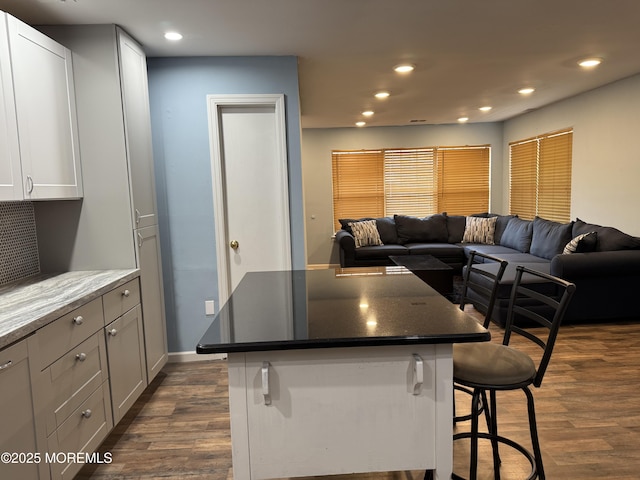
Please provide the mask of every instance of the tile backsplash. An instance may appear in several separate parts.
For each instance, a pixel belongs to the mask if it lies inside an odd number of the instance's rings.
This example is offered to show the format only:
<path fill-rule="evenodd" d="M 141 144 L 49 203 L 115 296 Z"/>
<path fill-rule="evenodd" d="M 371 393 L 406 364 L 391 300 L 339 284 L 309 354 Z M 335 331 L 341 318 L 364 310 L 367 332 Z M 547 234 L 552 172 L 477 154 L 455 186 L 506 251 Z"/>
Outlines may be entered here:
<path fill-rule="evenodd" d="M 0 202 L 0 286 L 5 284 L 40 273 L 40 269 L 34 210 L 33 204 L 29 202 Z"/>

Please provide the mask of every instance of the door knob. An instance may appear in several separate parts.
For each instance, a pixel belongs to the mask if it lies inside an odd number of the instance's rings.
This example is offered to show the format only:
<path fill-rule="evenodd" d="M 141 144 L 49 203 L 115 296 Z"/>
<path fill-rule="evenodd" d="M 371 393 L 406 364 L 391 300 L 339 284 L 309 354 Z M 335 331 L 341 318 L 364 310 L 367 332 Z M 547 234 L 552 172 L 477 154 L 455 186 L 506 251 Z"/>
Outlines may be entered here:
<path fill-rule="evenodd" d="M 232 240 L 229 245 L 233 250 L 237 250 L 239 246 L 239 244 L 237 240 Z"/>

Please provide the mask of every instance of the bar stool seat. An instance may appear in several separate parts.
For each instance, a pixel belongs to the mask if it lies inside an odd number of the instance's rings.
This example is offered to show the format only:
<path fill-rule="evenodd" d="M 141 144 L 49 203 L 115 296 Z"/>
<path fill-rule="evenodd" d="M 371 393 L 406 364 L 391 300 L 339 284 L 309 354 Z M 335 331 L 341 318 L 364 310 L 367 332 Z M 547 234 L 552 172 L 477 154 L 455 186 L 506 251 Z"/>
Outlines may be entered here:
<path fill-rule="evenodd" d="M 531 357 L 518 350 L 502 345 L 494 344 L 454 344 L 454 368 L 457 380 L 464 383 L 471 383 L 486 384 L 505 387 L 503 386 L 526 384 L 532 383 L 536 374 L 536 367 Z"/>

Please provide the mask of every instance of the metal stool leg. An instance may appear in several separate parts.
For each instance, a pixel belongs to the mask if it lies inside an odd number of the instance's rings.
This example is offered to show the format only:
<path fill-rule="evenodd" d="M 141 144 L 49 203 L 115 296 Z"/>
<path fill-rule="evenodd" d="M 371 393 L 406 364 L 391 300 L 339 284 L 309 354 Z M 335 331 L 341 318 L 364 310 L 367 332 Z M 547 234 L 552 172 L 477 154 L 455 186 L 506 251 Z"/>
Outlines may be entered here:
<path fill-rule="evenodd" d="M 545 480 L 545 476 L 542 459 L 541 451 L 537 431 L 537 426 L 534 401 L 533 395 L 529 388 L 523 388 L 523 389 L 527 397 L 528 412 L 530 429 L 531 438 L 533 450 L 533 455 L 535 459 L 536 468 L 538 479 Z"/>

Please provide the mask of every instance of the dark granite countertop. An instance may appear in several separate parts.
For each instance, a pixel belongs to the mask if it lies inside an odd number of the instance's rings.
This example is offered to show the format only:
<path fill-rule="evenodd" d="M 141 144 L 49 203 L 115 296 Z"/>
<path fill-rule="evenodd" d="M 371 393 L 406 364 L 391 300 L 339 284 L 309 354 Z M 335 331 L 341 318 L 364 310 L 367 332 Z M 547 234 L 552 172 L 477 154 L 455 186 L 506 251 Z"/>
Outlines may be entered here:
<path fill-rule="evenodd" d="M 338 269 L 274 272 L 254 272 L 246 275 L 217 315 L 197 346 L 196 351 L 201 354 L 234 352 L 337 347 L 475 342 L 490 340 L 490 333 L 475 320 L 415 276 L 404 269 L 379 267 L 368 269 Z"/>

